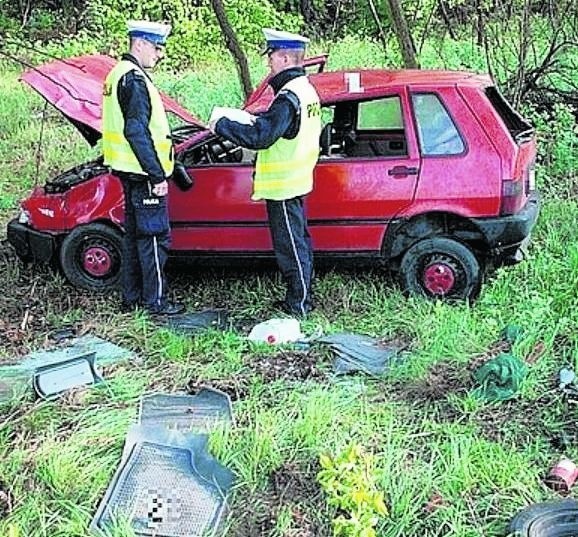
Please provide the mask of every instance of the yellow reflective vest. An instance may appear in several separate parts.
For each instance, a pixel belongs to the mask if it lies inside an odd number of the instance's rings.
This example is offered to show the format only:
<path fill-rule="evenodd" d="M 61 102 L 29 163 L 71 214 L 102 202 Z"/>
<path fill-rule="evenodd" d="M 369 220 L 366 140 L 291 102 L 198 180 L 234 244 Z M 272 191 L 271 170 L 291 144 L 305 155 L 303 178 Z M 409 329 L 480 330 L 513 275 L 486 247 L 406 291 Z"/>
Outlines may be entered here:
<path fill-rule="evenodd" d="M 174 165 L 172 152 L 173 150 L 170 129 L 164 107 L 159 93 L 152 83 L 149 78 L 139 66 L 129 60 L 121 60 L 109 73 L 104 84 L 102 113 L 103 121 L 103 143 L 104 163 L 115 170 L 129 173 L 146 174 L 132 150 L 128 141 L 124 135 L 125 122 L 118 98 L 118 85 L 121 78 L 131 70 L 140 71 L 146 83 L 151 105 L 151 115 L 149 123 L 149 127 L 154 147 L 166 177 L 172 174 Z"/>
<path fill-rule="evenodd" d="M 252 200 L 282 200 L 289 199 L 309 193 L 313 187 L 313 171 L 319 156 L 319 141 L 321 130 L 321 108 L 318 94 L 306 76 L 299 76 L 286 83 L 281 90 L 290 90 L 298 97 L 300 105 L 300 127 L 296 137 L 292 139 L 280 138 L 269 148 L 258 151 L 256 164 Z"/>

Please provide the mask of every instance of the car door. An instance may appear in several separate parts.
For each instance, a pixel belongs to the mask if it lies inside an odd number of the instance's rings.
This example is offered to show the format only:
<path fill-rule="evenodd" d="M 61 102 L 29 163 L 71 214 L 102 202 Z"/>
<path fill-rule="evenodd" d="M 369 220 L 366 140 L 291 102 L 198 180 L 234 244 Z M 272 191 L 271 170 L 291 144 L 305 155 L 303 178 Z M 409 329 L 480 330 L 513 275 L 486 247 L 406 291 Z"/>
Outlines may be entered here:
<path fill-rule="evenodd" d="M 408 92 L 404 88 L 392 89 L 383 95 L 371 99 L 336 103 L 332 108 L 330 124 L 326 125 L 322 139 L 322 155 L 316 168 L 314 189 L 307 201 L 309 224 L 316 253 L 363 252 L 376 254 L 380 251 L 387 227 L 395 219 L 397 214 L 413 202 L 420 171 L 420 161 L 413 124 L 411 120 Z"/>
<path fill-rule="evenodd" d="M 185 160 L 186 168 L 194 183 L 191 189 L 184 192 L 172 184 L 170 194 L 170 216 L 172 232 L 172 243 L 171 247 L 172 251 L 192 252 L 196 255 L 226 253 L 242 254 L 246 252 L 254 255 L 273 252 L 264 202 L 255 202 L 251 200 L 254 166 L 252 166 L 255 154 L 209 135 L 205 140 L 188 150 L 183 151 L 180 158 Z"/>

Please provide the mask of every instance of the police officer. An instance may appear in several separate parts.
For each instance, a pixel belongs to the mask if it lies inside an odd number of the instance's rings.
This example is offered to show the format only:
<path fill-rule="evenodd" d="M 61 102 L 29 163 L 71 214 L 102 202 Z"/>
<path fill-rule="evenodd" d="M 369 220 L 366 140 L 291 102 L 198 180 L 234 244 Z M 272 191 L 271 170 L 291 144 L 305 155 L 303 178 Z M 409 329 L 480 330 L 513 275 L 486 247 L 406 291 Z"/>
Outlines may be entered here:
<path fill-rule="evenodd" d="M 266 200 L 269 225 L 276 259 L 287 285 L 286 299 L 275 304 L 288 314 L 305 315 L 313 308 L 311 293 L 313 265 L 313 253 L 304 210 L 304 196 L 313 189 L 313 171 L 319 155 L 319 141 L 321 129 L 321 117 L 319 96 L 305 74 L 303 62 L 307 38 L 293 33 L 263 29 L 267 45 L 266 52 L 271 76 L 269 83 L 275 94 L 275 98 L 266 112 L 255 117 L 251 124 L 238 123 L 224 116 L 210 126 L 214 132 L 244 147 L 258 150 L 255 171 L 252 200 Z"/>
<path fill-rule="evenodd" d="M 153 314 L 170 315 L 183 312 L 184 306 L 168 302 L 164 268 L 170 243 L 170 233 L 167 202 L 168 185 L 167 178 L 173 173 L 173 150 L 169 125 L 160 95 L 145 70 L 153 68 L 162 57 L 170 26 L 146 21 L 129 21 L 130 50 L 110 72 L 105 80 L 103 102 L 103 143 L 104 161 L 122 181 L 125 200 L 125 222 L 124 251 L 122 267 L 122 309 L 126 311 L 141 306 Z"/>

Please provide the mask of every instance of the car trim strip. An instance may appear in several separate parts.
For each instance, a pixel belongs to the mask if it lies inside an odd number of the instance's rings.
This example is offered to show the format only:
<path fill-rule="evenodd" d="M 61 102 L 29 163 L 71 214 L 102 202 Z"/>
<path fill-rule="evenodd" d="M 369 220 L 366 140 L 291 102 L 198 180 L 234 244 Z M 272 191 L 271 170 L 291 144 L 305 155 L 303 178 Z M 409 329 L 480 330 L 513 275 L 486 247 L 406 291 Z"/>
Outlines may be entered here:
<path fill-rule="evenodd" d="M 208 227 L 269 227 L 267 220 L 261 221 L 244 221 L 240 222 L 220 221 L 170 221 L 171 228 Z M 371 225 L 381 224 L 386 225 L 390 225 L 397 222 L 397 219 L 355 219 L 341 220 L 319 219 L 308 219 L 308 223 L 309 227 L 316 226 L 338 226 Z"/>

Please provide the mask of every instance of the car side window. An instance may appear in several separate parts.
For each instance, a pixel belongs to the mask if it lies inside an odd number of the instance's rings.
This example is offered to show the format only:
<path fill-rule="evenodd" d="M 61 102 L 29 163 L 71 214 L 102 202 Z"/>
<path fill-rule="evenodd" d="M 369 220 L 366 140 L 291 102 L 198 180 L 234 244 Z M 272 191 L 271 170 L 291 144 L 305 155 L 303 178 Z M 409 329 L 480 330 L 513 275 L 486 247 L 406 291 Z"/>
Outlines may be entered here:
<path fill-rule="evenodd" d="M 407 147 L 400 95 L 392 95 L 387 97 L 366 101 L 346 101 L 334 104 L 332 121 L 326 125 L 322 134 L 322 156 L 358 158 L 377 157 L 398 157 L 407 155 Z"/>
<path fill-rule="evenodd" d="M 442 102 L 436 94 L 413 94 L 412 99 L 417 125 L 419 139 L 422 155 L 427 156 L 440 156 L 462 154 L 465 150 L 465 145 L 461 136 L 455 124 Z"/>

